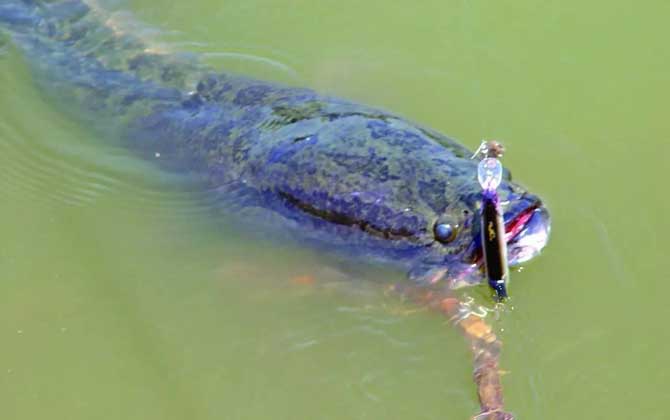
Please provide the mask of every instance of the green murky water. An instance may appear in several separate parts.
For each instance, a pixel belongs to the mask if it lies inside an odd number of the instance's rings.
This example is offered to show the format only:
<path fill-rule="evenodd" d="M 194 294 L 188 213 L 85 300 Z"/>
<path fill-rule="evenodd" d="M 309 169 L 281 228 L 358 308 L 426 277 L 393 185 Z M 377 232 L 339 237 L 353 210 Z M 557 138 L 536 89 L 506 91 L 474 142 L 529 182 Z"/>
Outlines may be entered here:
<path fill-rule="evenodd" d="M 205 198 L 70 119 L 31 82 L 20 54 L 4 42 L 0 48 L 0 413 L 2 419 L 465 419 L 477 411 L 468 352 L 461 337 L 440 318 L 384 294 L 381 285 L 400 277 L 402 273 L 361 270 L 353 280 L 310 249 L 281 248 L 247 236 L 222 220 L 213 220 Z M 456 0 L 421 2 L 265 0 L 164 2 L 144 1 L 112 2 L 112 8 L 163 30 L 158 34 L 137 28 L 171 45 L 206 53 L 214 65 L 261 77 L 305 86 L 390 109 L 452 135 L 474 147 L 482 137 L 501 138 L 509 148 L 504 160 L 518 179 L 544 198 L 553 214 L 553 238 L 544 255 L 512 278 L 513 309 L 497 323 L 505 343 L 503 362 L 507 406 L 522 419 L 666 419 L 670 335 L 667 326 L 669 296 L 667 158 L 670 154 L 667 97 L 670 89 L 667 2 L 653 0 L 637 5 L 625 1 L 557 2 Z M 315 286 L 296 285 L 290 280 L 307 274 L 318 278 Z M 483 292 L 472 292 L 484 303 Z"/>

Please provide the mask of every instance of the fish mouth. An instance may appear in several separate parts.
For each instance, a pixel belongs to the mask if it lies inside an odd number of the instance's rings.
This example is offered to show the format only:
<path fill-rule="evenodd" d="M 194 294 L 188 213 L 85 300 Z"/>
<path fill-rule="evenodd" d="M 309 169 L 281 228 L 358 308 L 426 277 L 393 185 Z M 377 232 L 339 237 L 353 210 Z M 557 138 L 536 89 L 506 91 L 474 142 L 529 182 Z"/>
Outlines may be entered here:
<path fill-rule="evenodd" d="M 521 198 L 510 210 L 506 211 L 504 217 L 505 223 L 506 239 L 508 247 L 508 265 L 515 266 L 528 261 L 538 255 L 546 245 L 548 241 L 551 228 L 549 212 L 536 197 L 530 196 Z"/>
<path fill-rule="evenodd" d="M 507 266 L 517 266 L 528 261 L 538 255 L 547 244 L 551 228 L 551 219 L 548 211 L 537 197 L 530 194 L 526 194 L 507 204 L 503 217 L 505 224 L 505 231 L 507 246 Z M 484 266 L 482 244 L 479 230 L 475 230 L 473 239 L 466 257 L 459 261 L 451 261 L 448 275 L 444 275 L 449 279 L 451 289 L 478 284 L 482 281 L 482 271 Z"/>

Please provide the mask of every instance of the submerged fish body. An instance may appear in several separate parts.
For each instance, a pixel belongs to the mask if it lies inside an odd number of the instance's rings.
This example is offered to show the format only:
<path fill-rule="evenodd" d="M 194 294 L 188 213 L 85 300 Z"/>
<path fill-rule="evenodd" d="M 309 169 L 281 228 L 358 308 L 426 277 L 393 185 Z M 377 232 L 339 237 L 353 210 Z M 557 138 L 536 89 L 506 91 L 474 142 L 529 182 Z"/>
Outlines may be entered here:
<path fill-rule="evenodd" d="M 476 270 L 479 262 L 479 224 L 480 188 L 476 179 L 476 163 L 470 159 L 471 152 L 451 139 L 388 112 L 315 93 L 311 90 L 288 87 L 223 73 L 214 73 L 191 57 L 153 53 L 141 40 L 114 29 L 100 13 L 79 0 L 46 2 L 13 0 L 0 6 L 0 27 L 5 27 L 50 91 L 56 92 L 60 100 L 73 102 L 91 119 L 115 121 L 129 147 L 169 169 L 195 174 L 228 206 L 244 213 L 245 209 L 261 209 L 266 216 L 256 222 L 267 223 L 294 236 L 353 255 L 378 258 L 408 267 L 412 276 L 421 281 L 451 280 L 450 287 L 457 284 L 456 267 Z M 539 199 L 514 183 L 507 172 L 499 190 L 504 206 L 512 264 L 522 262 L 536 255 L 546 242 L 549 230 L 549 218 Z"/>

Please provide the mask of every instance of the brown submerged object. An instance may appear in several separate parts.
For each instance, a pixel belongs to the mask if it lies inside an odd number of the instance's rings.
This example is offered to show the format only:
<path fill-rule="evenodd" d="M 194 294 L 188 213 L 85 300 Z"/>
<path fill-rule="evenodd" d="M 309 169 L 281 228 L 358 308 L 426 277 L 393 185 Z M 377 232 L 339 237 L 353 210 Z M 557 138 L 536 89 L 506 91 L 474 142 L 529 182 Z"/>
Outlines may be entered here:
<path fill-rule="evenodd" d="M 452 296 L 446 296 L 444 292 L 430 291 L 414 287 L 396 286 L 395 290 L 416 303 L 424 305 L 445 315 L 461 332 L 467 340 L 473 356 L 473 378 L 475 383 L 480 404 L 480 413 L 472 417 L 472 420 L 514 420 L 514 415 L 504 410 L 504 405 L 499 358 L 502 347 L 502 342 L 493 331 L 492 327 L 486 323 L 482 316 L 473 311 L 469 302 L 464 302 Z"/>

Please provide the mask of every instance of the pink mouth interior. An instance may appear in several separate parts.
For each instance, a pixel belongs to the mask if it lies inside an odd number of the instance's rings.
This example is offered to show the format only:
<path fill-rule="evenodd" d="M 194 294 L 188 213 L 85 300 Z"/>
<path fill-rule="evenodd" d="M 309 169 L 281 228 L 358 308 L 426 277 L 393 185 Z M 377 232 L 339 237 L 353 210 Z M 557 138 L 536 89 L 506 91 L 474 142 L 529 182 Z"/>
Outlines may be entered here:
<path fill-rule="evenodd" d="M 536 209 L 536 207 L 529 207 L 522 212 L 518 215 L 512 220 L 507 223 L 505 227 L 506 235 L 506 239 L 508 242 L 520 233 L 524 228 Z"/>

